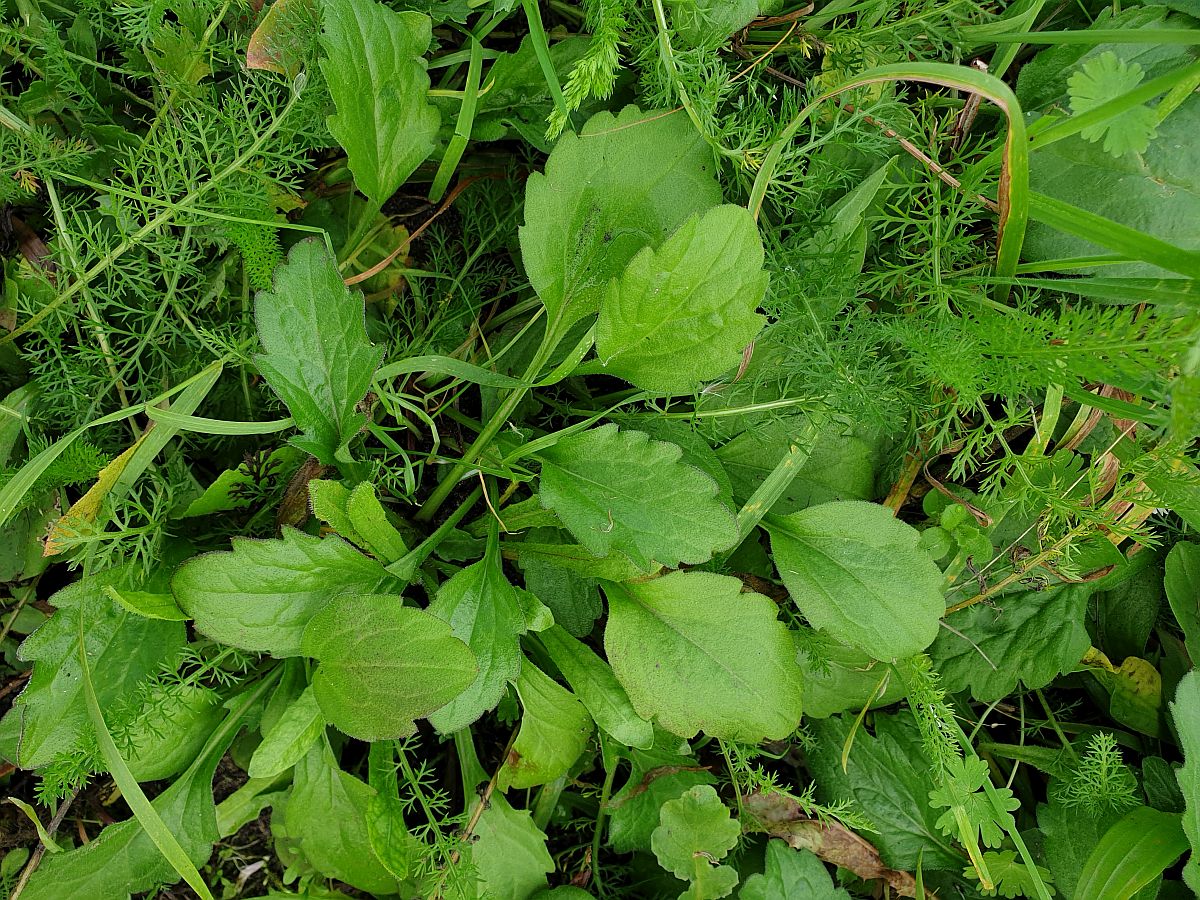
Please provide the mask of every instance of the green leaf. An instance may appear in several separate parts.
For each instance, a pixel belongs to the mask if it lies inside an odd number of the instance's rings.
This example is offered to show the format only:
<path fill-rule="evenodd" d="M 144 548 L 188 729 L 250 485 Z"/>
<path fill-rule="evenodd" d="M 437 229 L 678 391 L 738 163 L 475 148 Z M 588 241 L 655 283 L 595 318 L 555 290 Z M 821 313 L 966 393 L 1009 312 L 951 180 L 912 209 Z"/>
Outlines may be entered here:
<path fill-rule="evenodd" d="M 802 897 L 811 900 L 851 900 L 844 889 L 835 887 L 827 869 L 820 859 L 807 850 L 790 848 L 783 840 L 773 839 L 766 845 L 764 873 L 749 876 L 738 895 L 739 900 L 791 900 Z"/>
<path fill-rule="evenodd" d="M 255 750 L 246 770 L 250 778 L 272 779 L 294 766 L 299 760 L 303 758 L 324 733 L 325 718 L 316 699 L 313 688 L 309 686 L 288 706 L 270 729 L 265 731 L 262 741 Z"/>
<path fill-rule="evenodd" d="M 502 768 L 497 783 L 503 791 L 511 787 L 523 789 L 551 782 L 565 774 L 585 749 L 592 733 L 592 720 L 583 704 L 571 693 L 526 660 L 522 665 L 516 688 L 522 707 L 521 725 L 511 751 Z"/>
<path fill-rule="evenodd" d="M 969 688 L 974 699 L 989 703 L 1011 693 L 1021 684 L 1030 690 L 1042 688 L 1063 672 L 1074 671 L 1092 643 L 1085 624 L 1091 588 L 1087 585 L 1068 585 L 1041 591 L 1029 591 L 1003 595 L 996 598 L 994 606 L 977 604 L 953 615 L 948 621 L 956 631 L 942 630 L 928 651 L 947 690 L 954 693 Z"/>
<path fill-rule="evenodd" d="M 1142 68 L 1136 63 L 1128 64 L 1110 50 L 1083 63 L 1082 67 L 1071 75 L 1068 81 L 1071 110 L 1077 114 L 1084 113 L 1120 96 L 1135 88 L 1143 79 Z M 1114 157 L 1143 153 L 1156 135 L 1157 113 L 1141 104 L 1106 122 L 1083 129 L 1080 133 L 1085 140 L 1095 143 L 1103 138 L 1103 149 Z"/>
<path fill-rule="evenodd" d="M 976 834 L 985 847 L 1000 847 L 1006 832 L 1015 828 L 1015 822 L 1010 812 L 1019 808 L 1020 803 L 1007 788 L 995 789 L 1004 811 L 999 813 L 983 790 L 989 776 L 988 763 L 975 755 L 951 761 L 944 772 L 938 787 L 929 792 L 930 807 L 947 810 L 939 818 L 936 824 L 945 835 L 956 836 L 963 834 L 962 827 L 968 828 L 968 834 Z"/>
<path fill-rule="evenodd" d="M 856 500 L 826 503 L 784 517 L 770 516 L 764 518 L 781 578 L 800 611 L 814 627 L 826 630 L 836 639 L 884 661 L 911 656 L 928 647 L 937 636 L 944 607 L 942 574 L 932 559 L 919 545 L 920 535 L 914 528 L 896 519 L 888 508 Z"/>
<path fill-rule="evenodd" d="M 652 724 L 637 714 L 625 691 L 609 666 L 584 644 L 556 625 L 541 633 L 540 640 L 547 653 L 599 727 L 622 745 L 646 749 L 653 745 L 654 735 Z"/>
<path fill-rule="evenodd" d="M 1179 683 L 1174 701 L 1170 705 L 1181 749 L 1184 755 L 1184 765 L 1175 772 L 1185 805 L 1182 818 L 1183 830 L 1192 848 L 1192 852 L 1184 868 L 1184 878 L 1193 891 L 1200 892 L 1200 673 L 1192 669 Z"/>
<path fill-rule="evenodd" d="M 1088 900 L 1075 894 L 1075 888 L 1088 857 L 1110 824 L 1111 816 L 1106 814 L 1091 815 L 1077 807 L 1068 807 L 1052 795 L 1048 803 L 1037 806 L 1037 826 L 1042 835 L 1045 861 L 1062 900 Z"/>
<path fill-rule="evenodd" d="M 1156 878 L 1188 848 L 1188 842 L 1180 826 L 1180 816 L 1142 806 L 1132 810 L 1109 828 L 1092 851 L 1085 864 L 1075 891 L 1075 898 L 1091 900 L 1125 900 Z"/>
<path fill-rule="evenodd" d="M 388 895 L 396 892 L 396 880 L 372 852 L 364 852 L 369 845 L 367 818 L 369 805 L 376 792 L 373 788 L 337 767 L 327 756 L 328 749 L 317 745 L 296 766 L 293 787 L 281 812 L 278 804 L 273 814 L 272 827 L 278 841 L 293 853 L 300 853 L 315 870 L 326 877 L 334 878 L 367 892 Z"/>
<path fill-rule="evenodd" d="M 1180 627 L 1183 631 L 1188 654 L 1194 664 L 1200 664 L 1200 544 L 1182 541 L 1173 546 L 1166 559 L 1164 589 L 1170 606 Z"/>
<path fill-rule="evenodd" d="M 546 875 L 556 868 L 546 846 L 546 835 L 537 827 L 528 811 L 513 809 L 502 794 L 494 793 L 487 808 L 481 815 L 475 831 L 479 838 L 471 847 L 470 858 L 478 874 L 479 896 L 501 900 L 524 900 L 548 886 Z"/>
<path fill-rule="evenodd" d="M 396 12 L 375 0 L 324 0 L 321 44 L 326 54 L 320 64 L 337 112 L 326 120 L 331 133 L 345 151 L 358 188 L 377 206 L 381 206 L 433 151 L 441 119 L 439 111 L 426 99 L 430 83 L 423 57 L 431 42 L 431 19 L 417 12 Z"/>
<path fill-rule="evenodd" d="M 939 813 L 929 804 L 929 793 L 936 787 L 919 732 L 910 715 L 900 716 L 878 713 L 873 717 L 874 735 L 860 729 L 855 734 L 844 772 L 841 755 L 851 732 L 852 719 L 839 716 L 807 723 L 815 739 L 808 753 L 808 764 L 818 786 L 817 796 L 825 803 L 852 802 L 870 821 L 878 832 L 870 837 L 888 867 L 905 870 L 915 869 L 920 859 L 925 871 L 942 869 L 961 870 L 967 859 L 950 839 L 944 837 L 935 823 Z"/>
<path fill-rule="evenodd" d="M 172 594 L 157 593 L 120 589 L 108 584 L 105 589 L 107 595 L 128 611 L 145 618 L 173 621 L 186 621 L 188 617 L 179 609 Z"/>
<path fill-rule="evenodd" d="M 658 248 L 645 247 L 633 258 L 619 278 L 613 279 L 601 304 L 596 330 L 596 350 L 607 371 L 646 390 L 669 394 L 692 394 L 701 382 L 738 367 L 744 349 L 760 331 L 765 320 L 756 310 L 766 290 L 768 277 L 763 270 L 763 248 L 753 216 L 741 206 L 722 205 L 690 218 Z"/>
<path fill-rule="evenodd" d="M 638 251 L 647 246 L 657 246 L 691 216 L 721 203 L 711 151 L 702 137 L 683 114 L 645 113 L 635 107 L 627 107 L 616 116 L 604 111 L 590 118 L 579 135 L 564 134 L 547 160 L 545 174 L 531 174 L 528 180 L 520 240 L 522 259 L 530 281 L 548 311 L 548 333 L 559 333 L 572 323 L 597 312 L 610 280 L 619 275 Z"/>
<path fill-rule="evenodd" d="M 720 501 L 718 484 L 710 477 L 680 461 L 682 452 L 677 445 L 650 440 L 645 433 L 619 429 L 611 424 L 569 436 L 542 453 L 541 498 L 544 505 L 554 510 L 574 536 L 595 556 L 607 556 L 612 549 L 622 552 L 644 570 L 652 569 L 652 562 L 673 568 L 682 562 L 698 565 L 737 542 L 736 520 L 731 510 Z"/>
<path fill-rule="evenodd" d="M 610 802 L 609 842 L 616 853 L 627 853 L 648 848 L 652 831 L 659 825 L 661 804 L 683 795 L 689 789 L 699 784 L 715 784 L 717 780 L 708 768 L 701 765 L 696 758 L 657 746 L 646 751 L 634 750 L 628 753 L 630 771 L 626 781 Z M 675 742 L 674 738 L 665 735 L 669 741 Z"/>
<path fill-rule="evenodd" d="M 447 623 L 455 637 L 466 643 L 475 657 L 479 671 L 468 687 L 430 717 L 431 724 L 444 734 L 449 734 L 471 725 L 485 713 L 496 707 L 510 683 L 516 680 L 523 664 L 519 637 L 528 630 L 521 595 L 529 593 L 512 586 L 505 576 L 493 545 L 489 543 L 489 550 L 484 559 L 462 570 L 441 585 L 433 602 L 428 609 L 429 614 Z"/>
<path fill-rule="evenodd" d="M 121 582 L 121 570 L 110 570 L 99 575 L 81 579 L 53 595 L 49 601 L 58 610 L 22 643 L 19 652 L 20 659 L 34 663 L 32 677 L 5 717 L 4 727 L 20 730 L 15 762 L 23 768 L 41 768 L 62 754 L 77 751 L 90 728 L 77 647 L 82 622 L 90 668 L 101 674 L 95 685 L 100 709 L 107 711 L 120 700 L 130 697 L 140 682 L 174 659 L 185 644 L 185 629 L 181 622 L 143 618 L 114 603 L 104 588 Z"/>
<path fill-rule="evenodd" d="M 476 664 L 469 648 L 453 635 L 450 626 L 426 612 L 404 607 L 402 597 L 342 594 L 314 616 L 304 630 L 301 651 L 321 662 L 313 679 L 313 691 L 327 721 L 349 735 L 369 742 L 414 734 L 416 718 L 426 717 L 460 694 L 476 677 Z"/>
<path fill-rule="evenodd" d="M 737 845 L 742 828 L 711 786 L 700 785 L 690 789 L 680 797 L 663 804 L 660 814 L 660 824 L 651 835 L 651 847 L 660 865 L 680 879 L 693 882 L 688 897 L 703 898 L 721 898 L 729 895 L 738 881 L 737 871 L 726 865 L 713 865 Z"/>
<path fill-rule="evenodd" d="M 366 593 L 400 589 L 404 585 L 388 573 L 380 563 L 364 555 L 337 537 L 320 539 L 285 526 L 280 540 L 259 540 L 234 537 L 231 550 L 200 555 L 181 566 L 172 580 L 172 589 L 181 608 L 194 620 L 196 629 L 223 644 L 284 657 L 300 655 L 301 637 L 310 619 L 341 592 Z"/>
<path fill-rule="evenodd" d="M 383 350 L 370 344 L 366 334 L 362 294 L 348 290 L 329 251 L 316 239 L 304 239 L 291 248 L 286 262 L 277 268 L 272 289 L 256 294 L 255 317 L 259 338 L 265 352 L 255 357 L 256 367 L 285 404 L 304 435 L 291 443 L 329 466 L 346 457 L 346 446 L 366 421 L 358 406 L 370 387 L 372 376 L 382 360 Z"/>
<path fill-rule="evenodd" d="M 309 499 L 313 514 L 341 536 L 387 564 L 394 562 L 409 552 L 401 535 L 389 521 L 385 510 L 378 498 L 374 485 L 368 482 L 361 482 L 352 490 L 347 489 L 341 482 L 319 479 L 308 482 Z"/>
<path fill-rule="evenodd" d="M 368 801 L 365 818 L 370 846 L 376 857 L 395 878 L 402 880 L 408 878 L 415 862 L 419 860 L 425 848 L 421 841 L 409 832 L 404 821 L 401 801 L 397 797 L 378 792 Z"/>
<path fill-rule="evenodd" d="M 749 743 L 788 737 L 800 723 L 802 671 L 796 663 L 796 650 L 786 627 L 777 618 L 777 609 L 770 599 L 754 593 L 742 593 L 739 579 L 710 573 L 676 572 L 647 582 L 604 586 L 611 609 L 605 635 L 605 650 L 617 678 L 640 715 L 685 738 L 702 731 L 713 737 Z"/>
<path fill-rule="evenodd" d="M 807 636 L 804 642 L 798 641 L 799 655 L 798 660 L 803 672 L 803 714 L 810 719 L 819 719 L 847 711 L 857 712 L 874 697 L 872 706 L 887 706 L 905 697 L 905 689 L 901 680 L 891 676 L 887 668 L 862 651 L 826 640 L 822 641 L 816 633 L 805 628 L 792 634 Z M 810 641 L 819 641 L 814 648 L 813 657 L 806 651 L 806 644 Z M 888 674 L 882 693 L 875 696 L 886 673 Z"/>
<path fill-rule="evenodd" d="M 556 564 L 550 559 L 528 550 L 535 544 L 564 546 L 566 533 L 556 528 L 534 528 L 529 531 L 517 552 L 526 587 L 550 609 L 556 622 L 573 635 L 583 637 L 591 632 L 594 621 L 604 612 L 595 580 L 576 573 L 569 568 Z M 626 557 L 618 555 L 618 561 L 632 568 Z M 576 546 L 575 551 L 583 549 Z"/>

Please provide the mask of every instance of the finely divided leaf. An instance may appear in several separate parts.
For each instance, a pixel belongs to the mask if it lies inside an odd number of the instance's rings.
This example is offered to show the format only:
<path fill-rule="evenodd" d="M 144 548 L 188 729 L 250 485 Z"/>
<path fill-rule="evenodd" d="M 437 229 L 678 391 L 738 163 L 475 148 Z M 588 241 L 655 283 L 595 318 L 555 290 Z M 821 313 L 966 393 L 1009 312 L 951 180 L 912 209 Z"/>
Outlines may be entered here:
<path fill-rule="evenodd" d="M 478 666 L 478 674 L 466 689 L 429 717 L 432 724 L 443 734 L 449 734 L 468 726 L 499 703 L 509 683 L 515 681 L 521 669 L 520 636 L 526 632 L 527 626 L 520 595 L 526 593 L 510 584 L 504 574 L 498 557 L 490 554 L 481 561 L 460 571 L 441 585 L 428 611 L 433 616 L 449 624 L 452 634 L 470 647 Z"/>
<path fill-rule="evenodd" d="M 404 607 L 402 598 L 396 596 L 342 594 L 311 618 L 304 632 L 301 651 L 321 662 L 313 679 L 314 694 L 328 721 L 345 733 L 368 742 L 412 735 L 415 731 L 414 719 L 425 717 L 457 696 L 476 678 L 476 664 L 470 649 L 452 634 L 448 625 L 425 611 Z"/>
<path fill-rule="evenodd" d="M 188 561 L 176 573 L 171 586 L 180 607 L 194 619 L 197 630 L 222 643 L 279 657 L 300 655 L 301 636 L 310 618 L 342 592 L 368 593 L 392 589 L 398 591 L 403 586 L 378 563 L 335 536 L 319 538 L 285 527 L 281 540 L 232 539 L 232 550 L 205 554 Z"/>
<path fill-rule="evenodd" d="M 395 12 L 376 0 L 324 0 L 321 42 L 325 55 L 320 64 L 338 113 L 328 118 L 328 128 L 347 154 L 349 165 L 359 189 L 377 205 L 382 205 L 434 149 L 441 114 L 428 100 L 429 79 L 423 57 L 431 41 L 431 19 L 417 12 Z"/>
<path fill-rule="evenodd" d="M 760 332 L 765 320 L 756 310 L 767 286 L 762 243 L 752 215 L 741 206 L 722 205 L 690 218 L 656 250 L 647 246 L 634 257 L 619 278 L 612 281 L 603 300 L 596 330 L 596 350 L 608 373 L 621 377 L 644 389 L 669 394 L 691 394 L 700 383 L 737 367 L 745 347 Z"/>
<path fill-rule="evenodd" d="M 622 552 L 645 571 L 655 563 L 675 568 L 680 562 L 698 564 L 709 560 L 715 552 L 731 547 L 737 540 L 736 520 L 731 510 L 718 498 L 719 487 L 711 477 L 680 461 L 682 452 L 677 445 L 650 440 L 645 433 L 619 429 L 610 424 L 567 437 L 542 453 L 541 501 L 556 512 L 575 537 L 595 556 L 607 556 L 612 549 Z"/>
<path fill-rule="evenodd" d="M 834 638 L 884 661 L 908 657 L 925 649 L 936 638 L 945 606 L 942 574 L 930 556 L 918 546 L 919 532 L 895 518 L 887 507 L 860 501 L 838 501 L 812 507 L 785 517 L 769 516 L 765 520 L 781 578 L 797 606 L 813 626 L 827 630 Z"/>
<path fill-rule="evenodd" d="M 795 646 L 772 601 L 759 594 L 741 592 L 741 582 L 736 578 L 701 572 L 676 572 L 647 582 L 605 586 L 611 612 L 605 634 L 605 649 L 613 669 L 639 715 L 684 738 L 702 731 L 713 737 L 750 743 L 787 737 L 798 726 L 801 713 L 801 670 L 797 664 Z"/>
<path fill-rule="evenodd" d="M 357 408 L 369 389 L 374 372 L 382 359 L 383 349 L 372 346 L 367 337 L 362 295 L 345 287 L 335 261 L 320 240 L 306 239 L 293 246 L 286 262 L 276 270 L 272 290 L 257 293 L 255 315 L 260 342 L 265 350 L 254 361 L 265 379 L 285 403 L 304 436 L 292 442 L 327 466 L 345 456 L 345 448 L 366 420 Z"/>
<path fill-rule="evenodd" d="M 701 213 L 721 201 L 711 150 L 683 114 L 646 113 L 629 106 L 616 116 L 606 112 L 591 117 L 579 135 L 564 134 L 547 160 L 545 174 L 531 174 L 526 186 L 525 223 L 520 230 L 521 256 L 532 285 L 546 307 L 551 328 L 562 328 L 597 311 L 610 279 L 619 275 L 633 256 L 644 247 L 658 245 L 694 213 Z"/>
<path fill-rule="evenodd" d="M 1091 589 L 1086 585 L 1069 585 L 1048 590 L 1006 594 L 997 598 L 994 605 L 977 604 L 948 619 L 955 631 L 943 630 L 928 650 L 947 690 L 957 692 L 968 688 L 976 701 L 989 702 L 1005 696 L 1022 684 L 1029 690 L 1043 688 L 1061 673 L 1074 670 L 1091 644 L 1085 621 Z"/>

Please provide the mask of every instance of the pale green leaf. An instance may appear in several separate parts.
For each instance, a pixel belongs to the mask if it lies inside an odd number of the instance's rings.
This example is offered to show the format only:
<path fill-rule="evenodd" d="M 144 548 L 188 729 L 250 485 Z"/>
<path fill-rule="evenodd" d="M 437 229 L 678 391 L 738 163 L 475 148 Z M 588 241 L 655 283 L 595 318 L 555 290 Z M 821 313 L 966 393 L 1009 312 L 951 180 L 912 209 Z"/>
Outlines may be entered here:
<path fill-rule="evenodd" d="M 803 714 L 810 719 L 822 719 L 841 712 L 850 711 L 856 713 L 874 697 L 872 706 L 887 706 L 905 697 L 905 689 L 902 681 L 892 675 L 888 667 L 879 663 L 861 650 L 821 639 L 808 628 L 792 632 L 798 637 L 799 663 L 803 671 Z M 810 641 L 817 641 L 812 658 L 805 649 Z"/>
<path fill-rule="evenodd" d="M 531 174 L 526 185 L 525 222 L 519 233 L 522 259 L 532 285 L 546 307 L 552 332 L 596 312 L 610 279 L 619 275 L 633 256 L 644 247 L 658 245 L 694 213 L 701 213 L 721 201 L 710 147 L 682 113 L 645 112 L 629 106 L 618 115 L 604 112 L 591 117 L 579 135 L 568 133 L 561 138 L 548 158 L 544 174 Z"/>
<path fill-rule="evenodd" d="M 692 394 L 701 382 L 738 367 L 744 349 L 760 331 L 765 320 L 756 310 L 767 288 L 767 276 L 763 269 L 763 247 L 752 215 L 743 207 L 722 205 L 690 218 L 657 249 L 646 247 L 637 254 L 618 278 L 613 280 L 601 304 L 596 330 L 596 349 L 607 373 L 623 378 L 644 389 L 669 394 Z"/>
<path fill-rule="evenodd" d="M 1184 868 L 1184 878 L 1193 891 L 1200 892 L 1200 673 L 1193 669 L 1180 682 L 1176 690 L 1176 697 L 1170 706 L 1180 745 L 1184 755 L 1184 765 L 1175 772 L 1185 804 L 1182 820 L 1183 830 L 1193 850 Z"/>
<path fill-rule="evenodd" d="M 565 774 L 585 749 L 592 733 L 592 720 L 583 704 L 571 693 L 526 660 L 515 685 L 522 707 L 521 724 L 511 752 L 502 769 L 497 783 L 503 790 L 512 787 L 522 789 L 548 783 Z"/>
<path fill-rule="evenodd" d="M 685 738 L 702 731 L 712 737 L 749 743 L 787 737 L 799 724 L 802 700 L 802 672 L 797 664 L 795 646 L 772 601 L 759 594 L 742 592 L 739 579 L 709 573 L 677 572 L 647 582 L 605 586 L 611 612 L 605 633 L 605 653 L 638 714 Z"/>
<path fill-rule="evenodd" d="M 475 656 L 478 672 L 468 687 L 429 717 L 432 724 L 443 734 L 449 734 L 468 726 L 497 705 L 510 683 L 515 681 L 521 669 L 520 636 L 526 632 L 527 626 L 520 595 L 528 593 L 512 586 L 505 576 L 498 555 L 490 550 L 484 559 L 460 571 L 441 585 L 433 602 L 428 609 L 429 614 L 447 623 L 455 637 L 464 642 Z"/>
<path fill-rule="evenodd" d="M 602 729 L 622 745 L 646 749 L 653 745 L 654 735 L 651 723 L 637 714 L 626 693 L 610 667 L 584 644 L 573 637 L 561 626 L 554 626 L 542 633 L 540 639 L 549 656 L 598 725 Z"/>
<path fill-rule="evenodd" d="M 188 561 L 176 572 L 171 587 L 181 608 L 194 620 L 197 630 L 221 643 L 282 657 L 299 655 L 302 635 L 309 620 L 341 592 L 368 593 L 404 587 L 379 564 L 337 537 L 317 538 L 285 526 L 281 540 L 232 539 L 232 551 L 208 553 Z"/>
<path fill-rule="evenodd" d="M 556 868 L 546 846 L 546 836 L 534 822 L 529 812 L 513 809 L 502 794 L 495 793 L 480 817 L 475 832 L 479 839 L 471 847 L 471 860 L 477 871 L 480 896 L 495 900 L 524 900 L 548 886 L 546 876 Z"/>
<path fill-rule="evenodd" d="M 319 874 L 337 879 L 367 892 L 386 895 L 396 892 L 395 879 L 372 852 L 367 852 L 369 838 L 366 818 L 370 802 L 377 792 L 367 784 L 340 769 L 327 757 L 327 748 L 317 745 L 296 766 L 292 790 L 281 812 L 277 803 L 271 825 L 282 850 L 300 854 Z"/>
<path fill-rule="evenodd" d="M 188 617 L 180 610 L 171 594 L 167 594 L 131 590 L 107 585 L 105 590 L 109 597 L 127 610 L 145 618 L 173 621 L 185 621 Z"/>
<path fill-rule="evenodd" d="M 1030 690 L 1043 688 L 1061 673 L 1074 671 L 1092 643 L 1086 627 L 1087 604 L 1092 591 L 1088 585 L 1068 585 L 1041 591 L 1028 591 L 1001 595 L 991 604 L 977 604 L 953 615 L 948 621 L 956 631 L 942 630 L 928 651 L 948 691 L 955 692 L 969 689 L 975 699 L 988 703 L 1012 693 L 1020 683 Z"/>
<path fill-rule="evenodd" d="M 735 847 L 741 834 L 741 826 L 731 815 L 731 811 L 721 801 L 715 789 L 707 785 L 697 785 L 678 798 L 663 803 L 660 814 L 660 824 L 651 835 L 651 847 L 660 865 L 680 879 L 693 882 L 690 896 L 698 898 L 721 898 L 731 893 L 738 880 L 737 872 L 730 866 L 714 864 Z"/>
<path fill-rule="evenodd" d="M 781 578 L 798 608 L 814 627 L 825 629 L 836 639 L 884 661 L 911 656 L 929 646 L 937 635 L 945 606 L 942 574 L 930 556 L 918 546 L 920 535 L 914 528 L 896 519 L 887 507 L 859 501 L 843 501 L 817 505 L 785 517 L 771 516 L 764 518 Z"/>
<path fill-rule="evenodd" d="M 247 768 L 247 774 L 252 778 L 271 779 L 292 767 L 307 754 L 324 732 L 325 720 L 312 687 L 308 687 L 302 692 L 297 699 L 287 706 L 272 727 L 264 733 L 262 741 L 254 751 Z"/>
<path fill-rule="evenodd" d="M 383 204 L 433 151 L 441 116 L 426 96 L 430 83 L 423 57 L 431 41 L 431 20 L 418 12 L 396 12 L 376 0 L 324 0 L 321 44 L 326 54 L 320 63 L 337 111 L 328 120 L 329 130 L 347 154 L 349 165 L 359 189 L 378 206 Z"/>
<path fill-rule="evenodd" d="M 404 821 L 402 804 L 399 798 L 381 792 L 370 798 L 365 815 L 368 836 L 371 848 L 377 858 L 394 877 L 402 880 L 408 877 L 415 863 L 425 851 L 424 844 L 409 832 Z"/>
<path fill-rule="evenodd" d="M 476 665 L 470 649 L 452 633 L 449 625 L 426 612 L 404 607 L 402 598 L 394 596 L 342 594 L 312 618 L 305 629 L 301 650 L 321 663 L 313 679 L 313 691 L 327 720 L 346 734 L 369 741 L 412 735 L 416 729 L 414 719 L 425 717 L 460 694 L 476 677 Z"/>
<path fill-rule="evenodd" d="M 987 870 L 995 886 L 994 890 L 983 892 L 985 896 L 997 896 L 1017 900 L 1017 898 L 1038 896 L 1037 886 L 1029 869 L 1022 860 L 1018 858 L 1016 850 L 1003 850 L 1001 851 L 985 851 L 982 855 Z M 978 874 L 974 866 L 966 866 L 963 871 L 963 877 L 973 880 L 978 880 Z M 1037 873 L 1044 885 L 1050 875 L 1049 870 L 1037 865 Z M 1051 897 L 1055 894 L 1054 888 L 1045 885 Z"/>
<path fill-rule="evenodd" d="M 543 503 L 556 512 L 573 535 L 595 556 L 607 556 L 612 549 L 622 552 L 644 570 L 656 563 L 673 568 L 681 562 L 696 564 L 709 560 L 715 552 L 731 547 L 737 540 L 736 520 L 731 510 L 720 501 L 718 484 L 709 476 L 680 461 L 682 452 L 677 445 L 650 440 L 645 433 L 619 429 L 611 424 L 569 436 L 541 453 L 543 462 L 540 495 Z"/>
<path fill-rule="evenodd" d="M 772 839 L 766 847 L 764 872 L 750 876 L 738 894 L 739 900 L 791 900 L 802 897 L 808 900 L 850 900 L 844 889 L 835 887 L 827 869 L 820 859 L 809 851 L 790 847 L 782 840 Z"/>
<path fill-rule="evenodd" d="M 363 296 L 346 288 L 333 257 L 318 239 L 304 239 L 291 248 L 286 262 L 276 269 L 272 290 L 258 292 L 255 303 L 255 318 L 259 338 L 265 352 L 254 358 L 261 374 L 286 405 L 303 435 L 292 443 L 328 466 L 344 455 L 346 446 L 366 421 L 358 406 L 370 387 L 372 376 L 382 360 L 383 349 L 371 345 L 366 334 Z"/>
<path fill-rule="evenodd" d="M 308 483 L 310 504 L 314 515 L 342 537 L 370 553 L 388 565 L 404 556 L 408 550 L 402 537 L 389 520 L 372 484 L 368 482 L 360 482 L 352 491 L 337 481 L 316 479 Z"/>

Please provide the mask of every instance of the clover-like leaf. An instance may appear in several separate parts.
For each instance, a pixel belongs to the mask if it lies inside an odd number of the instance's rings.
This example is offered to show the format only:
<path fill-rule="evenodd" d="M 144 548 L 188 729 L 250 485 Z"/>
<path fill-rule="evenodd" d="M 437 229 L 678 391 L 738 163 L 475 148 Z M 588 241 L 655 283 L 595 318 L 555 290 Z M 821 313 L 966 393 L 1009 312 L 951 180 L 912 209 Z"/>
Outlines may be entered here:
<path fill-rule="evenodd" d="M 402 606 L 402 598 L 392 596 L 342 594 L 312 618 L 304 632 L 301 650 L 321 663 L 313 679 L 313 692 L 328 721 L 347 734 L 369 742 L 411 735 L 415 730 L 414 719 L 427 716 L 460 694 L 476 677 L 476 663 L 469 647 L 453 635 L 449 625 L 426 612 Z"/>

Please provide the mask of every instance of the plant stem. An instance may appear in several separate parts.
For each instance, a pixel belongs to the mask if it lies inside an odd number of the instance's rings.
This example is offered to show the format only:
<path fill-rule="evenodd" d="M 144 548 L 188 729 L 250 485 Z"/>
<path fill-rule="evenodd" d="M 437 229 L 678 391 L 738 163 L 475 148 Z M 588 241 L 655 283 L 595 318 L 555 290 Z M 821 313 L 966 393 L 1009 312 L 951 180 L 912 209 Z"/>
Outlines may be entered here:
<path fill-rule="evenodd" d="M 404 580 L 411 580 L 416 570 L 477 503 L 482 494 L 482 487 L 476 487 L 452 514 L 433 532 L 415 548 L 401 558 L 387 567 L 388 571 Z"/>
<path fill-rule="evenodd" d="M 806 419 L 799 434 L 790 441 L 789 450 L 775 467 L 765 478 L 737 514 L 738 534 L 743 540 L 748 536 L 792 483 L 796 475 L 811 454 L 817 438 L 828 419 L 824 414 L 813 414 Z"/>

